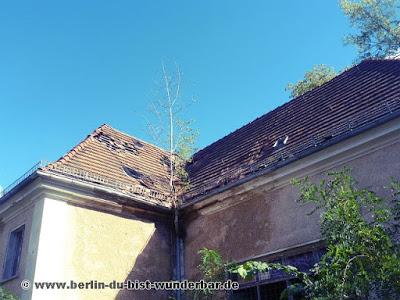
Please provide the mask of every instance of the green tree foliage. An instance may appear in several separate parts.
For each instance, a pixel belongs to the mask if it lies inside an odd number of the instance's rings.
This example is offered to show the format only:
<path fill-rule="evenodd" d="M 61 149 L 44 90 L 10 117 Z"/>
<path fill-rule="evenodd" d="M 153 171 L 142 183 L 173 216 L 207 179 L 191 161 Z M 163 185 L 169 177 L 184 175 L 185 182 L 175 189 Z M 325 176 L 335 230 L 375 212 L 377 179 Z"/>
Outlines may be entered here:
<path fill-rule="evenodd" d="M 319 183 L 312 183 L 307 179 L 293 181 L 300 190 L 300 203 L 314 203 L 321 217 L 321 232 L 327 247 L 327 252 L 309 274 L 298 271 L 295 267 L 261 262 L 249 262 L 231 267 L 231 271 L 238 274 L 244 278 L 252 276 L 257 272 L 264 272 L 271 269 L 279 269 L 301 280 L 307 299 L 321 300 L 354 299 L 400 299 L 400 254 L 399 245 L 396 241 L 396 230 L 392 230 L 398 223 L 400 184 L 392 183 L 395 199 L 394 205 L 378 196 L 374 192 L 360 188 L 352 177 L 348 168 L 338 172 L 330 173 L 327 181 L 323 180 Z"/>
<path fill-rule="evenodd" d="M 382 57 L 396 53 L 400 48 L 400 21 L 397 15 L 399 4 L 399 0 L 361 0 L 357 1 L 351 0 L 341 0 L 341 6 L 344 13 L 349 19 L 351 24 L 356 30 L 356 32 L 347 36 L 345 42 L 356 46 L 358 50 L 360 59 L 371 57 Z"/>
<path fill-rule="evenodd" d="M 400 0 L 340 0 L 341 7 L 344 13 L 348 18 L 353 28 L 355 28 L 355 32 L 345 37 L 345 44 L 350 44 L 356 46 L 358 51 L 359 59 L 363 59 L 371 57 L 384 57 L 398 53 L 400 50 L 400 20 L 398 13 L 400 6 Z M 291 92 L 291 97 L 297 97 L 317 87 L 330 80 L 337 75 L 333 69 L 324 65 L 317 65 L 310 71 L 306 72 L 304 78 L 295 84 L 289 83 L 285 89 Z"/>
<path fill-rule="evenodd" d="M 229 263 L 225 262 L 224 261 L 221 255 L 217 250 L 203 248 L 198 251 L 198 253 L 200 256 L 200 264 L 198 265 L 198 269 L 202 275 L 202 279 L 207 282 L 220 282 L 224 281 L 226 275 L 228 270 Z M 215 299 L 218 292 L 211 290 L 205 289 L 203 290 L 198 290 L 194 291 L 186 292 L 187 299 L 199 300 L 197 299 L 208 300 Z"/>
<path fill-rule="evenodd" d="M 378 196 L 373 192 L 366 189 L 359 189 L 348 168 L 339 172 L 331 173 L 329 182 L 324 180 L 317 184 L 311 183 L 307 179 L 294 182 L 300 189 L 301 196 L 300 201 L 304 203 L 313 203 L 318 207 L 322 208 L 321 217 L 321 232 L 326 242 L 327 252 L 314 270 L 315 281 L 312 286 L 312 294 L 315 298 L 332 299 L 368 299 L 373 295 L 378 295 L 378 299 L 398 299 L 400 291 L 400 256 L 399 249 L 393 241 L 389 233 L 390 222 L 393 218 L 392 210 L 387 201 Z"/>
<path fill-rule="evenodd" d="M 286 90 L 290 92 L 292 98 L 300 96 L 309 91 L 317 87 L 321 86 L 321 85 L 335 77 L 337 74 L 334 69 L 325 65 L 315 65 L 311 71 L 306 72 L 303 79 L 294 84 L 290 83 L 287 85 Z"/>
<path fill-rule="evenodd" d="M 400 182 L 398 182 L 393 179 L 390 187 L 393 195 L 392 202 L 392 217 L 390 225 L 388 226 L 390 235 L 392 239 L 395 243 L 397 247 L 400 247 Z"/>
<path fill-rule="evenodd" d="M 17 300 L 19 299 L 6 290 L 4 288 L 0 287 L 0 300 Z"/>
<path fill-rule="evenodd" d="M 202 274 L 204 279 L 208 281 L 219 281 L 224 279 L 227 265 L 223 260 L 222 256 L 218 251 L 210 249 L 204 248 L 199 251 L 201 259 L 200 265 L 198 267 Z"/>
<path fill-rule="evenodd" d="M 309 274 L 299 271 L 296 267 L 288 265 L 283 265 L 279 263 L 269 263 L 258 261 L 249 261 L 238 265 L 234 264 L 230 264 L 228 268 L 229 272 L 238 274 L 241 278 L 246 279 L 250 279 L 254 277 L 257 273 L 261 272 L 265 272 L 273 270 L 279 270 L 284 272 L 289 275 L 293 276 L 300 279 L 307 285 L 311 285 L 313 283 L 308 275 Z"/>

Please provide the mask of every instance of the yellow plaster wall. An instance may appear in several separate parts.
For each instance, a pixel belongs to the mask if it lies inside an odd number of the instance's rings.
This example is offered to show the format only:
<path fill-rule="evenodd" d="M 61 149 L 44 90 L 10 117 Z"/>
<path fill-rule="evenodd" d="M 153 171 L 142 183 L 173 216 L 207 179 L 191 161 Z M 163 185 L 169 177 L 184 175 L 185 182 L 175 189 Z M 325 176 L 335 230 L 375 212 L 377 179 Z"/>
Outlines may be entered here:
<path fill-rule="evenodd" d="M 46 198 L 44 208 L 35 276 L 35 281 L 67 281 L 86 282 L 92 280 L 107 282 L 114 280 L 123 281 L 129 277 L 140 277 L 152 280 L 157 279 L 169 280 L 169 244 L 168 235 L 163 233 L 154 222 L 139 219 L 129 218 L 71 205 L 65 202 Z M 135 295 L 139 293 L 107 289 L 103 290 L 85 290 L 34 290 L 32 299 L 36 300 L 55 299 L 99 300 L 106 299 L 146 299 Z M 165 269 L 155 275 L 151 267 L 143 268 L 140 263 L 144 257 L 149 259 L 146 264 L 152 260 L 152 256 L 158 252 L 158 257 L 153 259 L 155 264 L 162 264 L 156 267 Z"/>

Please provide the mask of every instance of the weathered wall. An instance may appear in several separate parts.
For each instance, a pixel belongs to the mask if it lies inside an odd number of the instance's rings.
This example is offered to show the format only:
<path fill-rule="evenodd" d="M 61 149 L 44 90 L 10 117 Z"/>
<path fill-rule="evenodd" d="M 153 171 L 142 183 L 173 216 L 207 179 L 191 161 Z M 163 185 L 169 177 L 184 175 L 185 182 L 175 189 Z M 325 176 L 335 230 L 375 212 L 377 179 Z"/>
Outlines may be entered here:
<path fill-rule="evenodd" d="M 294 200 L 298 199 L 298 192 L 290 183 L 274 189 L 257 188 L 237 196 L 232 196 L 227 200 L 241 203 L 236 205 L 202 215 L 201 211 L 188 214 L 186 222 L 185 258 L 186 276 L 190 278 L 198 276 L 197 266 L 199 262 L 197 253 L 200 248 L 205 247 L 220 250 L 226 260 L 240 260 L 312 241 L 320 238 L 319 227 L 319 214 L 314 214 L 308 217 L 307 213 L 311 211 L 312 207 L 299 204 Z M 391 175 L 400 179 L 400 161 L 398 157 L 400 150 L 400 142 L 382 149 L 372 152 L 365 156 L 350 161 L 345 164 L 353 168 L 353 174 L 362 186 L 373 187 L 378 193 L 387 195 L 388 191 L 383 188 L 389 184 Z M 310 177 L 311 180 L 319 180 L 326 171 Z M 244 186 L 234 188 L 239 191 Z M 344 165 L 336 165 L 340 167 Z"/>
<path fill-rule="evenodd" d="M 65 202 L 46 198 L 45 200 L 34 281 L 64 281 L 87 282 L 93 280 L 100 282 L 122 281 L 128 279 L 169 280 L 171 275 L 170 250 L 170 236 L 167 224 L 137 218 L 111 214 L 91 209 L 71 205 Z M 124 291 L 107 289 L 103 290 L 37 290 L 33 290 L 32 300 L 55 299 L 99 300 L 104 299 L 167 299 L 165 293 L 159 293 Z"/>
<path fill-rule="evenodd" d="M 31 237 L 36 235 L 34 228 L 32 228 L 33 221 L 35 214 L 35 207 L 40 214 L 41 206 L 40 208 L 41 202 L 31 203 L 27 205 L 23 205 L 20 203 L 2 215 L 0 226 L 0 261 L 1 265 L 0 272 L 0 277 L 2 277 L 4 268 L 5 259 L 10 233 L 17 228 L 25 224 L 24 236 L 19 267 L 16 277 L 12 279 L 2 283 L 2 286 L 17 296 L 21 295 L 20 283 L 23 278 L 25 278 L 26 271 L 32 268 L 32 262 L 29 258 L 28 252 L 29 250 L 29 241 Z"/>

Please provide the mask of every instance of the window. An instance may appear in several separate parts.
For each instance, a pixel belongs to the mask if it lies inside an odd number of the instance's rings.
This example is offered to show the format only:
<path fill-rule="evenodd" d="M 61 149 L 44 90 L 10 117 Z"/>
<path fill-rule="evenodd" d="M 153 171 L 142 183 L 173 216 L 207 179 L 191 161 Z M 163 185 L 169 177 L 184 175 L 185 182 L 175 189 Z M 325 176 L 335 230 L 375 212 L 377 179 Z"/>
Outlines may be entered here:
<path fill-rule="evenodd" d="M 281 298 L 281 293 L 286 289 L 287 285 L 286 281 L 280 281 L 278 282 L 264 285 L 260 286 L 260 295 L 262 300 L 280 300 Z"/>
<path fill-rule="evenodd" d="M 8 243 L 3 272 L 3 279 L 6 280 L 11 278 L 17 275 L 21 254 L 23 240 L 24 230 L 25 226 L 24 225 L 11 232 Z"/>
<path fill-rule="evenodd" d="M 227 299 L 232 300 L 280 300 L 283 292 L 285 291 L 287 300 L 303 300 L 304 296 L 301 292 L 293 293 L 288 292 L 286 289 L 290 284 L 298 283 L 298 280 L 278 270 L 269 270 L 269 271 L 257 274 L 251 282 L 246 281 L 244 285 L 240 283 L 241 287 L 240 289 L 232 292 L 231 296 Z M 268 260 L 272 263 L 281 263 L 287 265 L 292 265 L 296 267 L 301 271 L 306 272 L 316 263 L 321 259 L 325 252 L 325 249 L 317 249 L 299 254 L 296 255 L 286 256 L 273 260 Z M 239 278 L 232 277 L 231 279 L 238 281 Z"/>
<path fill-rule="evenodd" d="M 232 300 L 257 300 L 257 288 L 255 287 L 251 287 L 249 288 L 248 288 L 240 290 L 234 292 L 232 296 Z"/>

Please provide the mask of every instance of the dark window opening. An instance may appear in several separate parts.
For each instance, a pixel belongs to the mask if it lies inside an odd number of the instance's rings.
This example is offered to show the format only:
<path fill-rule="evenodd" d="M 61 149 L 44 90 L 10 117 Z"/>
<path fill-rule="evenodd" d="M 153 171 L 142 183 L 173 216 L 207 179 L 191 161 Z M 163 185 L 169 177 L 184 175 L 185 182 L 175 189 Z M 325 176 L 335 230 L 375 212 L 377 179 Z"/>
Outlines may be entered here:
<path fill-rule="evenodd" d="M 286 288 L 286 281 L 282 281 L 274 283 L 260 286 L 260 296 L 261 300 L 280 300 L 280 297 L 282 293 Z"/>
<path fill-rule="evenodd" d="M 8 243 L 3 272 L 3 280 L 9 279 L 16 276 L 17 274 L 21 256 L 23 240 L 24 230 L 25 226 L 24 225 L 11 232 Z"/>
<path fill-rule="evenodd" d="M 292 289 L 291 294 L 293 300 L 305 300 L 305 293 L 304 289 L 294 288 L 296 289 Z M 294 279 L 290 281 L 290 285 L 293 287 L 297 285 L 299 285 L 303 286 L 301 283 L 301 281 L 297 279 Z"/>
<path fill-rule="evenodd" d="M 286 289 L 292 284 L 299 283 L 296 280 L 290 281 L 285 280 L 276 282 L 252 287 L 239 290 L 232 293 L 231 300 L 279 300 L 283 299 L 294 300 L 304 300 L 304 293 L 300 291 L 295 291 L 293 292 Z"/>
<path fill-rule="evenodd" d="M 239 290 L 233 291 L 227 299 L 256 300 L 279 300 L 283 299 L 294 300 L 305 300 L 304 290 L 299 286 L 288 289 L 287 288 L 292 285 L 299 284 L 299 280 L 279 270 L 269 270 L 269 271 L 257 274 L 253 280 L 242 283 L 239 277 L 234 276 L 229 279 L 231 279 L 239 282 L 242 287 Z M 314 264 L 318 262 L 325 253 L 325 249 L 321 248 L 299 254 L 281 257 L 273 260 L 268 261 L 272 263 L 280 263 L 297 267 L 300 271 L 307 272 L 312 268 Z"/>
<path fill-rule="evenodd" d="M 236 291 L 234 291 L 232 295 L 232 300 L 257 300 L 257 289 L 256 287 L 252 287 L 250 288 L 243 289 Z"/>

